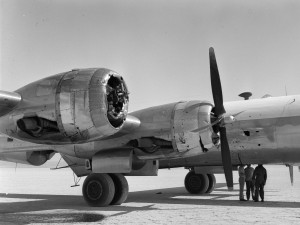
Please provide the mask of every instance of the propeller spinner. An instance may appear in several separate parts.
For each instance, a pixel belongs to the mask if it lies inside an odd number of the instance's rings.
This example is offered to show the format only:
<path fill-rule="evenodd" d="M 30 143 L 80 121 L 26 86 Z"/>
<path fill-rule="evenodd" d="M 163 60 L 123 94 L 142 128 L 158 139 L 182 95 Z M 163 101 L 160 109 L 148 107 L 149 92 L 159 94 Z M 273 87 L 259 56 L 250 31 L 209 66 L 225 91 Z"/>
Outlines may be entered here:
<path fill-rule="evenodd" d="M 233 178 L 232 171 L 231 156 L 228 142 L 227 138 L 226 129 L 224 123 L 224 118 L 223 114 L 226 113 L 225 109 L 223 105 L 223 99 L 222 88 L 219 73 L 215 55 L 214 50 L 212 47 L 209 50 L 210 67 L 211 83 L 213 97 L 215 106 L 213 110 L 214 115 L 217 119 L 219 122 L 215 125 L 218 131 L 220 132 L 221 150 L 222 161 L 225 175 L 227 186 L 229 190 L 233 190 Z"/>

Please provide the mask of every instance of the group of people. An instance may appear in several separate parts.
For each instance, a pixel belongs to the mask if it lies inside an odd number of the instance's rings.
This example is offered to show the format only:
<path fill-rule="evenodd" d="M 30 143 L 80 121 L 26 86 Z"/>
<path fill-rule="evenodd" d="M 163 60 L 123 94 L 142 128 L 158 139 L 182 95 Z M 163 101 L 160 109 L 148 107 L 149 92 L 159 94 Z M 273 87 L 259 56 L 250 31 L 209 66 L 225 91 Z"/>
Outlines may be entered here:
<path fill-rule="evenodd" d="M 259 195 L 261 199 L 261 202 L 264 202 L 264 187 L 266 183 L 267 177 L 267 172 L 265 168 L 264 168 L 262 164 L 259 164 L 256 168 L 252 168 L 250 164 L 249 163 L 245 169 L 244 165 L 240 165 L 238 169 L 239 175 L 240 195 L 239 194 L 240 201 L 249 201 L 250 199 L 250 193 L 252 197 L 252 199 L 256 202 L 260 201 L 259 200 Z M 244 198 L 244 188 L 246 182 L 246 195 L 247 199 Z"/>

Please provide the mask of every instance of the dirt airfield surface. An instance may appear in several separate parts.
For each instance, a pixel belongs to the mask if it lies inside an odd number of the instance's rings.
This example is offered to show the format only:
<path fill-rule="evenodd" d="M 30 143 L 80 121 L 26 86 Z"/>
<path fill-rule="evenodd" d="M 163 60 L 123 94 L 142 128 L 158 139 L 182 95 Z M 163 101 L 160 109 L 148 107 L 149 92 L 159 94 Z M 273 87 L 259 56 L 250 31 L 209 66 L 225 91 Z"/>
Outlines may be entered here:
<path fill-rule="evenodd" d="M 183 169 L 159 170 L 159 177 L 128 177 L 130 193 L 126 202 L 119 206 L 113 206 L 102 208 L 93 208 L 86 205 L 81 195 L 81 189 L 83 178 L 79 183 L 80 187 L 69 187 L 74 183 L 72 172 L 68 169 L 53 171 L 43 168 L 0 168 L 0 225 L 13 224 L 142 224 L 223 224 L 300 224 L 300 173 L 295 166 L 294 171 L 294 186 L 290 184 L 288 168 L 284 166 L 266 166 L 268 173 L 268 178 L 265 190 L 265 202 L 239 202 L 238 183 L 237 171 L 234 171 L 235 191 L 228 192 L 223 174 L 216 175 L 217 183 L 215 191 L 208 195 L 192 195 L 187 193 L 183 184 L 187 170 Z"/>

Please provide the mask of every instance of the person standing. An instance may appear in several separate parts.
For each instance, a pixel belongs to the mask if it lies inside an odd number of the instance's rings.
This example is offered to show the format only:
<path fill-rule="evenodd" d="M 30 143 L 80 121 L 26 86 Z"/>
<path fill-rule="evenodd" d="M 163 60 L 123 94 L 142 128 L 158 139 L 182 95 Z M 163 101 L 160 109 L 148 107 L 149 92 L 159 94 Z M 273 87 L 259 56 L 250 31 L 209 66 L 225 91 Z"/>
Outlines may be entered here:
<path fill-rule="evenodd" d="M 246 189 L 246 195 L 248 202 L 250 198 L 250 192 L 253 200 L 254 200 L 254 185 L 252 180 L 253 176 L 254 168 L 251 167 L 251 164 L 247 164 L 247 167 L 245 169 L 245 173 Z"/>
<path fill-rule="evenodd" d="M 264 168 L 262 164 L 259 164 L 255 169 L 253 173 L 253 178 L 255 181 L 255 202 L 258 202 L 259 198 L 258 195 L 258 191 L 262 202 L 264 202 L 264 187 L 266 183 L 267 177 L 267 172 L 265 168 Z"/>
<path fill-rule="evenodd" d="M 239 184 L 240 188 L 239 197 L 240 201 L 247 201 L 244 198 L 244 192 L 245 178 L 245 174 L 244 165 L 240 165 L 238 169 L 239 177 Z"/>

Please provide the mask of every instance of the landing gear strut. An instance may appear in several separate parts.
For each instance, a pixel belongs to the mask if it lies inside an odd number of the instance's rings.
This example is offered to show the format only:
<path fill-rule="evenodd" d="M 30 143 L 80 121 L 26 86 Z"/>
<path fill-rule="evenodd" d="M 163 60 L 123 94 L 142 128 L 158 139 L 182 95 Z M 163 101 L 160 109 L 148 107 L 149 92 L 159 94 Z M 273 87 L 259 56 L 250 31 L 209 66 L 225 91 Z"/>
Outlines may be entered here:
<path fill-rule="evenodd" d="M 95 173 L 88 175 L 84 182 L 82 189 L 83 196 L 85 200 L 90 206 L 97 207 L 101 207 L 114 204 L 117 205 L 121 204 L 127 199 L 128 193 L 128 184 L 126 178 L 121 174 L 104 174 Z"/>
<path fill-rule="evenodd" d="M 199 194 L 210 193 L 214 190 L 216 182 L 215 176 L 212 174 L 197 174 L 193 171 L 190 171 L 186 176 L 184 181 L 185 187 L 188 192 L 192 194 Z"/>

